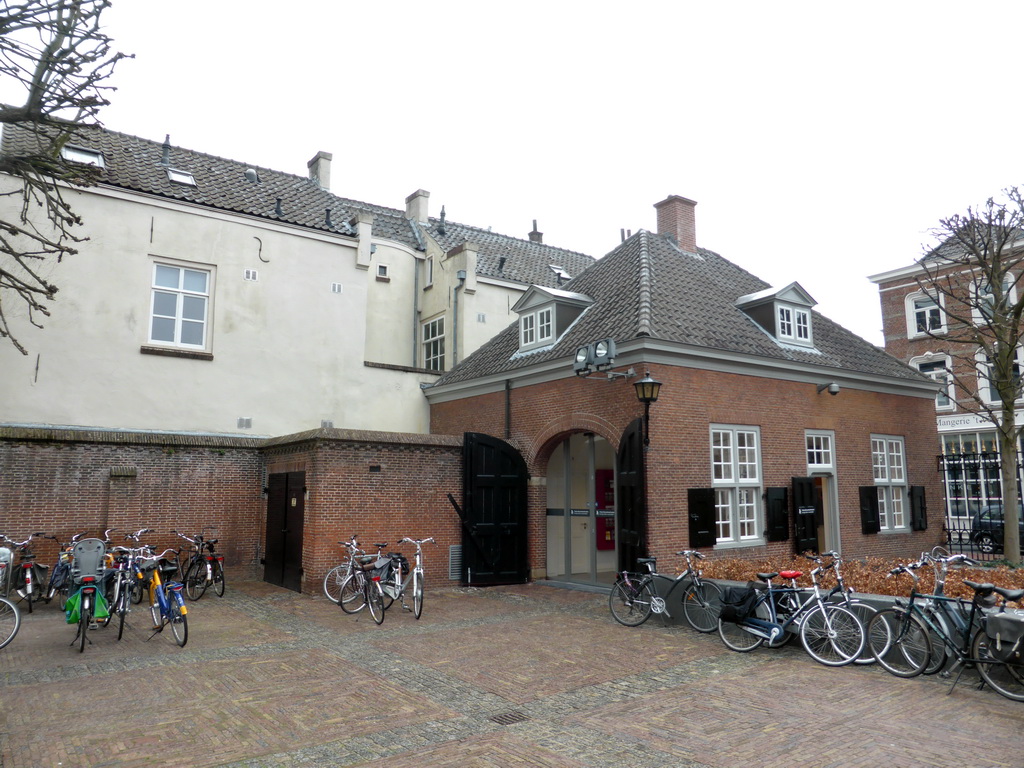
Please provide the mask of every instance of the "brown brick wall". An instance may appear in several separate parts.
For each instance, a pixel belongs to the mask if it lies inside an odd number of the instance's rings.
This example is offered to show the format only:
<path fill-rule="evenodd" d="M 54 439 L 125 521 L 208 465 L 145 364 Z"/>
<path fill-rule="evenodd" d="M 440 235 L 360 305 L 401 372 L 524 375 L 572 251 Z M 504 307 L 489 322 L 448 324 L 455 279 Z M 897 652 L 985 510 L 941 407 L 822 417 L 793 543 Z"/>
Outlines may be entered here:
<path fill-rule="evenodd" d="M 181 542 L 170 532 L 173 528 L 190 535 L 209 525 L 218 525 L 215 535 L 229 570 L 248 574 L 256 562 L 264 502 L 261 497 L 262 460 L 252 441 L 205 442 L 183 437 L 163 436 L 152 443 L 153 437 L 90 433 L 69 438 L 67 433 L 44 439 L 19 439 L 6 430 L 0 441 L 0 532 L 20 540 L 39 530 L 66 540 L 78 533 L 102 537 L 105 528 L 118 529 L 111 539 L 120 544 L 124 533 L 147 527 L 155 529 L 145 540 L 159 547 L 179 546 Z M 39 540 L 34 549 L 42 562 L 51 563 L 56 560 L 56 547 L 52 541 Z"/>
<path fill-rule="evenodd" d="M 845 556 L 914 556 L 939 541 L 942 516 L 942 495 L 935 463 L 938 443 L 932 400 L 874 393 L 844 387 L 838 395 L 817 394 L 815 384 L 786 382 L 759 377 L 666 366 L 651 366 L 651 374 L 663 383 L 660 399 L 651 406 L 649 463 L 649 534 L 652 554 L 662 558 L 688 545 L 687 489 L 711 486 L 709 424 L 716 423 L 759 426 L 761 434 L 764 487 L 790 486 L 793 477 L 806 476 L 805 429 L 834 430 L 842 545 Z M 643 413 L 630 380 L 609 381 L 595 377 L 588 379 L 567 379 L 511 389 L 508 440 L 522 452 L 535 479 L 545 477 L 549 453 L 571 432 L 592 431 L 615 445 L 628 424 Z M 915 533 L 862 535 L 861 531 L 858 486 L 872 484 L 870 435 L 874 433 L 904 436 L 909 484 L 925 486 L 930 515 L 929 531 Z M 482 432 L 505 438 L 505 392 L 432 405 L 431 430 L 436 433 Z M 545 489 L 539 485 L 531 495 L 530 527 L 532 567 L 544 567 L 544 531 Z M 793 551 L 791 541 L 725 552 L 753 557 Z"/>

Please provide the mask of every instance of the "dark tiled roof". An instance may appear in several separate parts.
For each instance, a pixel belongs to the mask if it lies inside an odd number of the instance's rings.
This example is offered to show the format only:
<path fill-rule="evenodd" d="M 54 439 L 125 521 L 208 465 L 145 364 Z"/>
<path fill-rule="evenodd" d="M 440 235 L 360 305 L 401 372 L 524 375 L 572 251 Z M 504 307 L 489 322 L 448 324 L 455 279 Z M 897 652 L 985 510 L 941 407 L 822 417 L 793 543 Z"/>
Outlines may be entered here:
<path fill-rule="evenodd" d="M 173 146 L 165 150 L 164 143 L 97 128 L 80 128 L 69 143 L 104 153 L 103 184 L 336 234 L 351 234 L 347 223 L 359 212 L 374 215 L 373 236 L 398 242 L 422 251 L 422 240 L 404 211 L 340 197 L 322 189 L 315 180 Z M 470 239 L 479 245 L 478 274 L 529 284 L 557 287 L 560 281 L 548 265 L 559 264 L 574 276 L 594 262 L 590 256 L 447 221 L 444 235 L 439 235 L 439 219 L 431 219 L 425 227 L 446 251 Z M 8 124 L 4 126 L 2 152 L 10 154 L 32 153 L 36 140 L 30 131 Z M 168 180 L 167 168 L 191 173 L 197 183 L 193 187 Z M 258 173 L 258 183 L 245 178 L 248 168 Z M 327 223 L 327 209 L 331 209 L 331 227 Z"/>
<path fill-rule="evenodd" d="M 594 302 L 554 346 L 518 356 L 518 327 L 514 323 L 440 379 L 437 386 L 505 373 L 551 360 L 568 359 L 577 347 L 608 336 L 620 344 L 641 336 L 742 356 L 750 355 L 808 365 L 838 368 L 873 376 L 920 380 L 922 375 L 819 313 L 812 313 L 814 350 L 778 344 L 734 304 L 738 297 L 766 289 L 770 285 L 713 252 L 702 248 L 695 254 L 683 252 L 668 238 L 641 230 L 563 288 L 589 296 Z"/>

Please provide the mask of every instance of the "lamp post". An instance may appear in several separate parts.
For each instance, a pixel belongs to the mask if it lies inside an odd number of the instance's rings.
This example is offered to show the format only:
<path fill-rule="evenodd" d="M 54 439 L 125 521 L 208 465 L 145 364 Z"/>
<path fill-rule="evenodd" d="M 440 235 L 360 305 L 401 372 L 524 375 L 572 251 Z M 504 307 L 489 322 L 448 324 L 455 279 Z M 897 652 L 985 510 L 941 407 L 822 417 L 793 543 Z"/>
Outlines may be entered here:
<path fill-rule="evenodd" d="M 648 370 L 643 378 L 634 383 L 637 397 L 640 402 L 644 404 L 644 431 L 643 442 L 646 449 L 650 442 L 649 437 L 649 414 L 650 404 L 657 401 L 660 392 L 661 382 L 653 379 Z"/>

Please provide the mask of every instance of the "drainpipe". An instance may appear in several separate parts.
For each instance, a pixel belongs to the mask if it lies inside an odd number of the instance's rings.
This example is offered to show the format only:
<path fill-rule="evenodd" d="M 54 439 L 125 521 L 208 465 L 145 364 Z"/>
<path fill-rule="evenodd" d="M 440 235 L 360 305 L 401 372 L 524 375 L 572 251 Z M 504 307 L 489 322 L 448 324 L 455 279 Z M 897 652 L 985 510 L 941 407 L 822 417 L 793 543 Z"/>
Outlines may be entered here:
<path fill-rule="evenodd" d="M 419 281 L 420 268 L 418 259 L 413 258 L 414 288 L 412 307 L 412 358 L 411 365 L 415 368 L 418 364 L 418 350 L 420 329 L 419 328 L 419 317 L 418 304 L 420 296 Z"/>
<path fill-rule="evenodd" d="M 452 360 L 452 368 L 458 363 L 458 339 L 459 317 L 458 309 L 459 305 L 458 298 L 459 290 L 463 288 L 466 280 L 466 270 L 458 270 L 456 274 L 459 284 L 454 288 L 453 311 L 453 328 L 452 337 L 453 341 Z"/>

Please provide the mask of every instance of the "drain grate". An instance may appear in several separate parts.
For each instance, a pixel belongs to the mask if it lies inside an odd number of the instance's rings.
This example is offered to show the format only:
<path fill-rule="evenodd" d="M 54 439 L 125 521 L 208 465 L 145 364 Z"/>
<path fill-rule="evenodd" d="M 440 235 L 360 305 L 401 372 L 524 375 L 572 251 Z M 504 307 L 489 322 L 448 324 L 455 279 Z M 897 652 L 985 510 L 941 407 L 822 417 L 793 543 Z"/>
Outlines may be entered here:
<path fill-rule="evenodd" d="M 518 711 L 511 711 L 505 713 L 493 716 L 489 719 L 500 725 L 509 725 L 526 721 L 530 718 L 525 714 Z"/>

